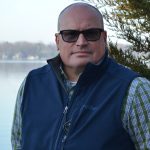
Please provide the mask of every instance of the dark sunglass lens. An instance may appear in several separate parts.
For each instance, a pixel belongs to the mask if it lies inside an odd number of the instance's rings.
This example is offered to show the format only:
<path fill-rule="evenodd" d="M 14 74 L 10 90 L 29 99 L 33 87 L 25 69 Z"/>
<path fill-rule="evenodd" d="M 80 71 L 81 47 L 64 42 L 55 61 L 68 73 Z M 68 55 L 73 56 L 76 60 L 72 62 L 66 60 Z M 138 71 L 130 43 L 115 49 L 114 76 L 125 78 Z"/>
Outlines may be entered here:
<path fill-rule="evenodd" d="M 64 41 L 69 42 L 74 42 L 78 39 L 79 33 L 77 31 L 71 30 L 63 30 L 65 31 L 61 31 L 61 34 Z"/>
<path fill-rule="evenodd" d="M 98 29 L 91 29 L 84 31 L 84 35 L 86 39 L 86 40 L 91 41 L 95 41 L 100 39 L 101 31 Z"/>

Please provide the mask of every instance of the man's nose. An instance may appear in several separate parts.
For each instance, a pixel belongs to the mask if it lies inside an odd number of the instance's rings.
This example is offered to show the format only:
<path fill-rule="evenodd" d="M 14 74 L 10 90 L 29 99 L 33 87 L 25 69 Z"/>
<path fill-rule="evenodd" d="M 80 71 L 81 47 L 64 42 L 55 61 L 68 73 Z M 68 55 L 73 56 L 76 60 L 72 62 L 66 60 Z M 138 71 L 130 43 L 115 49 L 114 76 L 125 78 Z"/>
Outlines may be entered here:
<path fill-rule="evenodd" d="M 76 42 L 76 45 L 80 46 L 81 45 L 87 45 L 88 43 L 88 42 L 82 33 L 80 33 L 78 38 Z"/>

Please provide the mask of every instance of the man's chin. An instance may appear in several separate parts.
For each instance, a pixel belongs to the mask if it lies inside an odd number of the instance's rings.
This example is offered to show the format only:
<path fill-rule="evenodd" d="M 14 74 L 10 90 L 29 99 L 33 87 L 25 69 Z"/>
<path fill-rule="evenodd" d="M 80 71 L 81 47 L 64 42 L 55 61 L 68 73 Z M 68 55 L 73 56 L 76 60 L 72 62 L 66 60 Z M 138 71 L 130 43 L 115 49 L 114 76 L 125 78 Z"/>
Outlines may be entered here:
<path fill-rule="evenodd" d="M 90 61 L 78 61 L 74 63 L 73 62 L 72 67 L 78 68 L 77 67 L 81 68 L 79 67 L 82 67 L 84 68 Z"/>

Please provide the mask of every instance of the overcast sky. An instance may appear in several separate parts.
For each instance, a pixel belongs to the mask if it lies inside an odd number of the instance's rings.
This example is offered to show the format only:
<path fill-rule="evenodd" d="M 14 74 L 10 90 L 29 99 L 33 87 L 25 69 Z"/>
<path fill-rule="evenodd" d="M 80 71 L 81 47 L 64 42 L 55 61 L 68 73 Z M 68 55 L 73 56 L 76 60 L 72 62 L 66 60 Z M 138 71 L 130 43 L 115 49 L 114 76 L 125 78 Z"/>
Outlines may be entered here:
<path fill-rule="evenodd" d="M 57 19 L 60 12 L 65 6 L 74 2 L 76 2 L 72 0 L 0 0 L 0 42 L 8 41 L 9 42 L 23 41 L 36 42 L 41 42 L 45 43 L 54 42 L 54 35 L 56 31 L 57 33 Z"/>
<path fill-rule="evenodd" d="M 63 9 L 69 4 L 77 2 L 78 1 L 72 0 L 0 0 L 0 42 L 6 42 L 4 41 L 13 42 L 19 41 L 38 42 L 42 42 L 46 44 L 53 43 L 55 42 L 55 34 L 57 31 L 57 22 L 58 16 L 62 9 Z M 111 31 L 109 29 L 109 32 L 106 26 L 105 27 L 106 31 L 107 29 L 108 35 L 113 35 Z M 118 41 L 118 39 L 113 39 L 113 41 Z"/>

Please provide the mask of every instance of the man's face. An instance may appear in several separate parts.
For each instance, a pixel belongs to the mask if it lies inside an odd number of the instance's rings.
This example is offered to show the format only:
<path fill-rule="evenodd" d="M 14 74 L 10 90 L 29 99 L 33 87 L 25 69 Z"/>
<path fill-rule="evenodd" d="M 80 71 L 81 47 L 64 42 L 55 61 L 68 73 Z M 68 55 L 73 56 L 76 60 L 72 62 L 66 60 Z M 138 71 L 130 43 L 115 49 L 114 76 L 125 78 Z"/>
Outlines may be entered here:
<path fill-rule="evenodd" d="M 60 53 L 60 56 L 63 62 L 66 67 L 76 68 L 85 67 L 85 65 L 89 62 L 94 63 L 98 63 L 100 59 L 101 59 L 105 52 L 106 40 L 106 32 L 101 32 L 101 36 L 99 40 L 93 41 L 87 41 L 83 34 L 79 34 L 77 41 L 69 43 L 64 41 L 62 38 L 63 37 L 59 34 L 56 34 L 56 43 Z M 60 31 L 63 30 L 71 30 L 69 29 L 81 31 L 93 28 L 102 28 L 102 24 L 99 17 L 96 15 L 95 11 L 92 10 L 92 11 L 86 8 L 82 8 L 78 7 L 80 8 L 75 8 L 69 11 L 69 13 L 64 14 L 64 15 L 61 20 L 60 27 Z"/>

